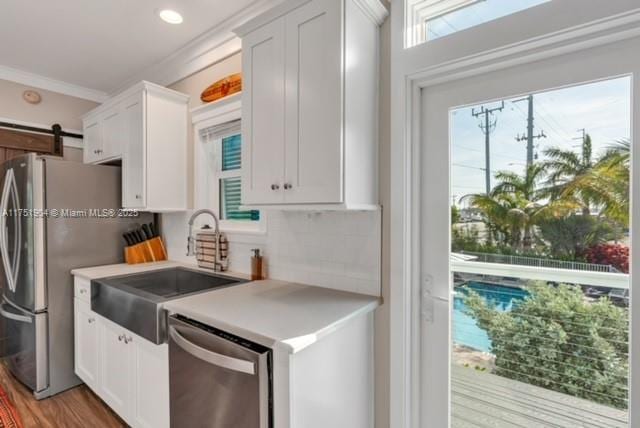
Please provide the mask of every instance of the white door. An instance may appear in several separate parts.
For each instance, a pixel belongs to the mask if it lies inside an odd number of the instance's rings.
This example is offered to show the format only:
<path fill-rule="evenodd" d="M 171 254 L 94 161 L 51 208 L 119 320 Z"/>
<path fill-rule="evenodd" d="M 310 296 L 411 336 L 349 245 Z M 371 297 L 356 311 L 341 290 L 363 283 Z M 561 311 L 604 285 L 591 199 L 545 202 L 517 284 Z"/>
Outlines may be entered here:
<path fill-rule="evenodd" d="M 122 154 L 121 149 L 124 145 L 122 141 L 126 138 L 122 111 L 120 105 L 116 105 L 104 113 L 101 119 L 102 132 L 103 138 L 103 146 L 99 155 L 99 159 L 104 159 L 116 157 Z"/>
<path fill-rule="evenodd" d="M 84 146 L 83 153 L 83 157 L 84 163 L 92 163 L 96 161 L 99 156 L 99 151 L 102 147 L 102 139 L 100 122 L 96 117 L 95 120 L 85 122 L 83 133 L 83 142 Z"/>
<path fill-rule="evenodd" d="M 243 119 L 242 123 L 243 143 L 243 157 L 242 162 L 245 169 L 242 197 L 245 204 L 266 204 L 283 203 L 283 191 L 285 123 L 284 113 L 285 99 L 285 62 L 284 53 L 285 45 L 284 30 L 285 22 L 283 17 L 262 27 L 243 38 Z"/>
<path fill-rule="evenodd" d="M 629 235 L 624 223 L 625 205 L 632 199 L 619 168 L 629 160 L 607 165 L 606 150 L 625 151 L 623 140 L 631 141 L 625 153 L 638 149 L 630 131 L 640 126 L 640 88 L 630 82 L 640 77 L 640 39 L 636 38 L 456 81 L 426 87 L 422 90 L 421 157 L 421 213 L 422 253 L 420 331 L 420 427 L 515 426 L 627 426 L 631 383 L 626 374 L 632 364 L 628 319 L 639 303 L 629 298 L 632 281 L 624 272 L 623 255 L 616 261 L 597 252 L 639 244 L 638 234 Z M 564 162 L 590 165 L 579 173 L 559 172 Z M 604 223 L 620 228 L 595 240 L 593 235 Z M 625 215 L 640 216 L 640 205 L 634 204 Z M 573 251 L 574 240 L 584 246 L 579 257 Z M 569 234 L 577 223 L 588 229 Z M 490 179 L 490 193 L 486 195 L 485 180 Z M 634 198 L 640 197 L 640 187 L 634 186 Z M 635 255 L 631 268 L 636 269 L 640 262 Z M 632 159 L 635 171 L 640 167 L 637 157 Z M 540 172 L 534 166 L 544 164 L 547 170 Z M 545 187 L 552 193 L 535 192 Z M 638 184 L 638 172 L 631 179 Z"/>
<path fill-rule="evenodd" d="M 98 384 L 98 367 L 99 339 L 97 324 L 97 318 L 90 310 L 89 304 L 76 298 L 75 300 L 75 372 L 90 388 L 95 389 Z"/>
<path fill-rule="evenodd" d="M 123 118 L 126 142 L 123 148 L 124 152 L 123 161 L 123 207 L 128 208 L 141 208 L 145 207 L 146 200 L 145 183 L 145 167 L 146 158 L 145 153 L 146 141 L 144 121 L 144 99 L 142 94 L 136 94 L 123 102 Z"/>
<path fill-rule="evenodd" d="M 132 346 L 125 342 L 126 337 L 124 329 L 104 319 L 100 319 L 100 360 L 99 396 L 117 413 L 127 420 L 131 406 L 132 394 L 131 390 L 132 362 Z"/>
<path fill-rule="evenodd" d="M 155 345 L 139 337 L 130 335 L 131 341 L 127 344 L 133 348 L 134 375 L 132 379 L 133 383 L 133 412 L 132 417 L 137 427 L 156 428 L 169 427 L 170 420 L 169 413 L 169 373 L 168 344 Z"/>
<path fill-rule="evenodd" d="M 293 11 L 286 16 L 286 69 L 287 83 L 286 106 L 286 156 L 284 191 L 286 203 L 342 203 L 342 104 L 341 100 L 342 86 L 342 36 L 340 2 L 315 0 Z"/>

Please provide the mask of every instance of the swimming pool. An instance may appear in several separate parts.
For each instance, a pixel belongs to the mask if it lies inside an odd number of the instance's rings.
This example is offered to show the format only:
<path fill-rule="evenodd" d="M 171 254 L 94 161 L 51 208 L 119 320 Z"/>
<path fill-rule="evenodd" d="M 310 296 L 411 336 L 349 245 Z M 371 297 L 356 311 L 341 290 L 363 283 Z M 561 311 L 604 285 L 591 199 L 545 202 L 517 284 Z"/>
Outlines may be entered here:
<path fill-rule="evenodd" d="M 528 294 L 526 290 L 478 282 L 468 282 L 463 286 L 457 287 L 453 305 L 453 337 L 454 343 L 467 346 L 483 352 L 491 352 L 491 342 L 485 330 L 481 329 L 474 318 L 466 314 L 467 307 L 464 302 L 464 297 L 468 292 L 468 290 L 473 290 L 488 302 L 490 306 L 499 311 L 506 312 L 510 312 L 515 304 L 523 300 Z"/>

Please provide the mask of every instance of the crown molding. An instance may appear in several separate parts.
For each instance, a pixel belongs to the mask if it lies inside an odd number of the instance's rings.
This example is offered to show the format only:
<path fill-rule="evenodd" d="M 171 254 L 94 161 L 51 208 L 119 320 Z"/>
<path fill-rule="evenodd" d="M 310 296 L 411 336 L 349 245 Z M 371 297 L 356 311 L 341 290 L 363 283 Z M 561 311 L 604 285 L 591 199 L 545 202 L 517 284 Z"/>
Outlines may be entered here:
<path fill-rule="evenodd" d="M 10 81 L 28 86 L 50 91 L 74 97 L 101 103 L 105 101 L 108 97 L 108 93 L 97 90 L 73 84 L 17 69 L 2 65 L 0 65 L 0 79 Z"/>
<path fill-rule="evenodd" d="M 282 2 L 282 0 L 257 0 L 222 23 L 210 29 L 187 44 L 166 58 L 128 79 L 120 85 L 114 93 L 119 92 L 131 85 L 143 80 L 149 81 L 163 86 L 167 86 L 177 82 L 209 66 L 241 51 L 241 40 L 233 33 L 233 29 Z"/>

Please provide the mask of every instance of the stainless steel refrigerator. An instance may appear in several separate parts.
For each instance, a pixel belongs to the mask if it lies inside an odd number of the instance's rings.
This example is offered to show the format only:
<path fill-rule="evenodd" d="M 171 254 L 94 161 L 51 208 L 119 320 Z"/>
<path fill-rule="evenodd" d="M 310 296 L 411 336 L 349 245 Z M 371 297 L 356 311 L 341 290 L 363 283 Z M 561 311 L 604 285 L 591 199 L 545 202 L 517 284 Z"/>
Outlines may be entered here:
<path fill-rule="evenodd" d="M 121 173 L 118 167 L 89 165 L 29 154 L 4 162 L 0 167 L 0 259 L 0 283 L 2 294 L 0 306 L 0 350 L 14 376 L 34 391 L 34 395 L 39 399 L 58 393 L 81 383 L 74 373 L 73 294 L 73 280 L 69 270 L 75 268 L 122 262 L 124 242 L 121 235 L 134 224 L 151 221 L 150 214 L 143 214 L 139 217 L 119 217 L 117 210 L 121 205 Z"/>

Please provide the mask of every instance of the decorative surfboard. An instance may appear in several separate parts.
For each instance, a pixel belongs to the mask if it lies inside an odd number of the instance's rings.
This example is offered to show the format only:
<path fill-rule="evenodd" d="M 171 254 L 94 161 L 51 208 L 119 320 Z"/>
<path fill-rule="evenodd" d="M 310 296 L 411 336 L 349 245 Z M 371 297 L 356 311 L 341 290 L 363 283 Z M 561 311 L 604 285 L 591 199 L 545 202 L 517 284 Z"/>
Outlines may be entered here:
<path fill-rule="evenodd" d="M 201 100 L 206 103 L 215 101 L 241 91 L 242 89 L 242 76 L 240 72 L 229 76 L 214 83 L 204 90 L 201 95 Z"/>

